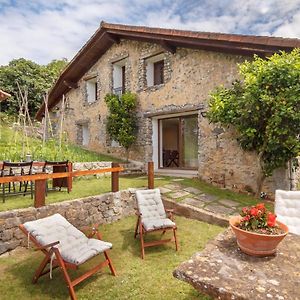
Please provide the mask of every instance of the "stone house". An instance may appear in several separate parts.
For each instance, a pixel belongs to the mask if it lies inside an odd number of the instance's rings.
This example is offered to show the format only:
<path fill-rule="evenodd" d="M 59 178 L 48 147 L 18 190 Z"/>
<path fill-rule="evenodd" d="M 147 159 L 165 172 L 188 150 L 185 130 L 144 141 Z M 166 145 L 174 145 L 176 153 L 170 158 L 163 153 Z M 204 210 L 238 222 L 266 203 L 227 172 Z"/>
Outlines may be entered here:
<path fill-rule="evenodd" d="M 124 157 L 124 151 L 116 142 L 111 140 L 106 132 L 107 107 L 103 99 L 107 93 L 121 94 L 125 91 L 135 92 L 138 97 L 138 114 L 139 126 L 137 140 L 130 153 L 130 159 L 144 163 L 154 160 L 156 172 L 174 172 L 184 175 L 198 176 L 207 181 L 227 188 L 252 191 L 256 189 L 258 168 L 255 155 L 241 150 L 236 142 L 233 132 L 209 123 L 206 117 L 208 95 L 212 89 L 221 84 L 229 86 L 237 76 L 237 64 L 253 57 L 254 54 L 265 57 L 281 50 L 290 51 L 295 47 L 300 47 L 300 40 L 295 39 L 198 32 L 111 24 L 102 22 L 100 27 L 82 48 L 65 69 L 49 93 L 48 106 L 54 116 L 59 116 L 63 95 L 65 100 L 64 119 L 64 129 L 68 134 L 70 140 L 87 148 L 119 157 Z M 276 188 L 290 189 L 288 170 L 280 170 L 266 184 L 265 191 L 272 191 Z M 45 109 L 45 103 L 39 109 L 36 118 L 42 120 Z"/>

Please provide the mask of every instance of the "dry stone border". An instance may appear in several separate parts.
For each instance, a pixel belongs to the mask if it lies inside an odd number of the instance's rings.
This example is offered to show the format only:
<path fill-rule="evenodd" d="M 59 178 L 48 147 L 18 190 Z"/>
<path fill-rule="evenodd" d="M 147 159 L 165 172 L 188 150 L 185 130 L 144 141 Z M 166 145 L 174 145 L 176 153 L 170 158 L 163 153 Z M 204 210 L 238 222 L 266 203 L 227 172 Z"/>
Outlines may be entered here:
<path fill-rule="evenodd" d="M 18 209 L 5 212 L 0 212 L 0 255 L 8 251 L 12 250 L 21 245 L 27 245 L 26 237 L 21 232 L 17 226 L 28 221 L 39 219 L 56 213 L 59 213 L 68 219 L 72 224 L 78 228 L 96 223 L 110 223 L 120 219 L 123 217 L 134 214 L 135 209 L 135 188 L 114 193 L 109 193 L 101 195 L 93 196 L 75 200 L 71 200 L 52 204 L 39 208 L 34 208 Z"/>

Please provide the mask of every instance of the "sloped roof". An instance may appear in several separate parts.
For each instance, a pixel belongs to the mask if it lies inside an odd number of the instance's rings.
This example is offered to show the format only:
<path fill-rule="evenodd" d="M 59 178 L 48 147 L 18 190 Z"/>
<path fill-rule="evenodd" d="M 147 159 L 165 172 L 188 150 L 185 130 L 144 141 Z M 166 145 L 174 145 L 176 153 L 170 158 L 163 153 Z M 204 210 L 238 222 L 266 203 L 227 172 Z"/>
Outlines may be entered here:
<path fill-rule="evenodd" d="M 294 48 L 300 47 L 300 39 L 295 39 L 275 37 L 229 34 L 191 31 L 146 27 L 142 26 L 134 26 L 101 22 L 99 29 L 93 35 L 75 56 L 62 73 L 52 88 L 49 93 L 48 104 L 49 109 L 56 105 L 60 100 L 63 94 L 67 93 L 72 88 L 77 87 L 77 82 L 110 47 L 115 43 L 119 43 L 121 39 L 135 40 L 160 44 L 165 50 L 174 53 L 177 47 L 181 47 L 221 52 L 239 55 L 250 56 L 254 54 L 262 56 L 270 55 L 281 50 L 290 51 Z M 36 119 L 41 119 L 44 113 L 45 107 L 43 103 L 36 115 Z"/>
<path fill-rule="evenodd" d="M 0 89 L 0 102 L 10 97 L 12 96 L 8 93 L 7 93 Z"/>

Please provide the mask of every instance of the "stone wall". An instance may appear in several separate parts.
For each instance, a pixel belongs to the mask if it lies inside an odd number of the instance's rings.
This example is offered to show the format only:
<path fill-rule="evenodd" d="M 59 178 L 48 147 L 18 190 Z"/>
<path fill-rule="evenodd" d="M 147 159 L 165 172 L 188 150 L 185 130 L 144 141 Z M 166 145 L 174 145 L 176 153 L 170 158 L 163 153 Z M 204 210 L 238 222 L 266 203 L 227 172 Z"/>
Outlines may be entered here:
<path fill-rule="evenodd" d="M 233 131 L 220 129 L 217 125 L 209 124 L 208 119 L 199 114 L 208 110 L 207 100 L 211 90 L 220 85 L 229 86 L 234 79 L 238 78 L 237 64 L 249 58 L 236 55 L 183 48 L 178 48 L 174 54 L 166 52 L 160 45 L 134 41 L 122 40 L 119 44 L 115 44 L 103 54 L 100 58 L 78 82 L 79 87 L 67 93 L 67 109 L 65 116 L 64 128 L 72 142 L 76 142 L 77 138 L 76 121 L 84 119 L 89 125 L 90 140 L 87 148 L 119 157 L 125 157 L 124 149 L 112 143 L 106 132 L 107 107 L 104 101 L 104 96 L 112 91 L 112 63 L 120 59 L 126 59 L 126 89 L 136 93 L 138 97 L 138 122 L 139 128 L 136 142 L 130 152 L 130 159 L 137 161 L 146 162 L 152 160 L 153 155 L 152 126 L 152 118 L 146 116 L 160 113 L 165 114 L 188 109 L 194 109 L 195 114 L 198 114 L 198 143 L 199 177 L 218 186 L 239 190 L 255 191 L 257 187 L 257 177 L 259 168 L 256 157 L 253 153 L 247 153 L 241 150 L 237 142 Z M 165 67 L 164 71 L 165 83 L 152 87 L 147 87 L 145 83 L 145 59 L 159 53 L 163 54 Z M 289 189 L 289 184 L 286 170 L 279 170 L 275 176 L 266 181 L 264 191 L 273 193 L 276 188 Z M 86 83 L 84 79 L 91 74 L 97 74 L 98 89 L 98 100 L 93 103 L 87 103 L 85 96 Z"/>
<path fill-rule="evenodd" d="M 108 112 L 104 100 L 105 95 L 112 92 L 112 65 L 116 60 L 126 59 L 126 68 L 125 83 L 126 89 L 136 93 L 138 97 L 138 121 L 139 127 L 137 140 L 130 153 L 130 159 L 145 161 L 145 157 L 151 157 L 152 147 L 152 125 L 151 118 L 145 118 L 144 114 L 158 111 L 167 112 L 174 107 L 205 106 L 209 92 L 216 86 L 222 84 L 229 85 L 237 75 L 236 63 L 241 62 L 244 57 L 213 52 L 178 48 L 175 54 L 167 53 L 160 45 L 123 40 L 118 44 L 114 44 L 91 68 L 78 82 L 79 87 L 70 91 L 66 96 L 67 100 L 64 127 L 71 141 L 75 143 L 78 141 L 77 134 L 77 122 L 83 120 L 89 124 L 90 139 L 88 148 L 97 151 L 118 156 L 125 157 L 124 149 L 112 144 L 106 132 L 106 120 Z M 163 53 L 164 61 L 164 83 L 153 87 L 147 87 L 145 83 L 145 59 L 159 53 Z M 97 74 L 98 90 L 98 100 L 92 103 L 87 103 L 85 95 L 86 87 L 85 78 L 89 78 L 89 74 Z"/>
<path fill-rule="evenodd" d="M 109 193 L 102 195 L 92 196 L 82 199 L 66 201 L 65 202 L 52 204 L 39 208 L 32 208 L 20 209 L 4 212 L 0 212 L 0 254 L 12 250 L 21 245 L 27 245 L 27 239 L 17 226 L 28 221 L 39 219 L 56 213 L 59 213 L 68 219 L 68 221 L 78 228 L 95 223 L 110 223 L 132 214 L 134 213 L 135 202 L 134 195 L 134 189 L 129 190 L 122 191 L 115 193 Z"/>

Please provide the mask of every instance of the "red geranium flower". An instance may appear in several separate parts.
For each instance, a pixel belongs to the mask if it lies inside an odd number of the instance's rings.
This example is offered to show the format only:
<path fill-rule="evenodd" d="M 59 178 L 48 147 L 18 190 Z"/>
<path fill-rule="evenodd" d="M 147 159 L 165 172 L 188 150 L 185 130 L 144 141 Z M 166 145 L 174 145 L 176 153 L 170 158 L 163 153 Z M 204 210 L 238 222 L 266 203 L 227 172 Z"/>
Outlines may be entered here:
<path fill-rule="evenodd" d="M 243 207 L 242 209 L 242 213 L 246 214 L 244 215 L 248 214 L 248 207 Z"/>
<path fill-rule="evenodd" d="M 248 215 L 247 215 L 241 220 L 244 221 L 249 221 L 250 220 L 250 216 Z"/>
<path fill-rule="evenodd" d="M 269 212 L 267 218 L 267 224 L 268 226 L 273 227 L 276 225 L 276 215 L 271 213 L 272 212 Z"/>
<path fill-rule="evenodd" d="M 264 203 L 258 203 L 256 206 L 257 209 L 263 211 L 265 210 L 265 206 Z"/>
<path fill-rule="evenodd" d="M 263 231 L 268 232 L 274 232 L 274 228 L 277 228 L 276 219 L 276 215 L 268 211 L 264 203 L 259 203 L 250 207 L 244 207 L 240 213 L 241 217 L 242 217 L 240 222 L 239 224 L 239 228 L 250 231 L 258 232 L 262 233 Z"/>
<path fill-rule="evenodd" d="M 255 216 L 253 217 L 257 216 L 259 211 L 258 210 L 256 207 L 252 207 L 250 211 L 251 216 Z"/>

